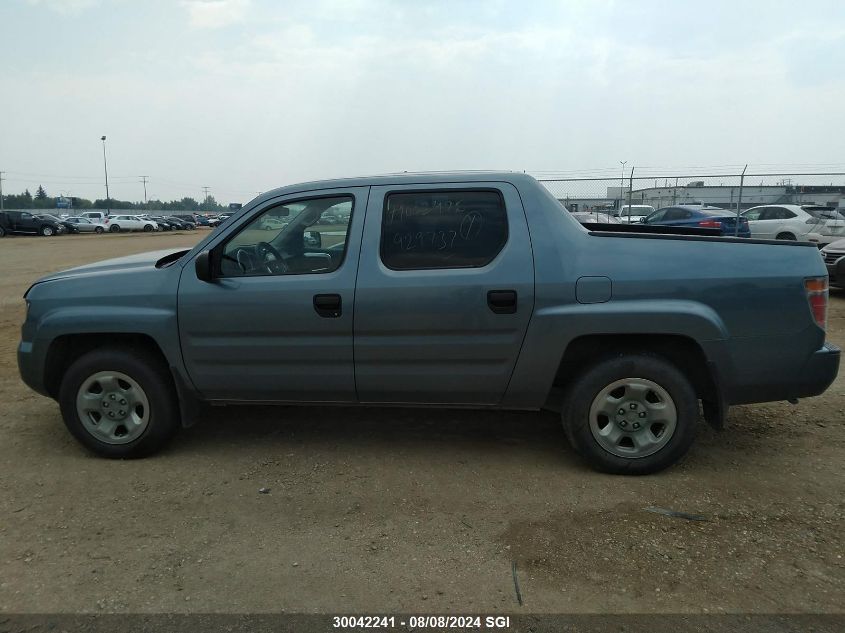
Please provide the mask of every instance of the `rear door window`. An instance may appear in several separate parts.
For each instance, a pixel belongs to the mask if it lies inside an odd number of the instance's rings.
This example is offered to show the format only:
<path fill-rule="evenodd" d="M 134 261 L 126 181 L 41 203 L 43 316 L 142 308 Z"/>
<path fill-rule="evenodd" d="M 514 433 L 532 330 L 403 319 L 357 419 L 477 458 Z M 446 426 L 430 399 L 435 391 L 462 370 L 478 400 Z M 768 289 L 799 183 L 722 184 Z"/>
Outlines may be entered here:
<path fill-rule="evenodd" d="M 508 228 L 506 209 L 500 192 L 488 190 L 460 190 L 450 189 L 391 193 L 386 194 L 382 220 L 380 255 L 384 265 L 394 270 L 440 269 L 453 268 L 474 268 L 486 266 L 497 256 L 507 242 Z"/>

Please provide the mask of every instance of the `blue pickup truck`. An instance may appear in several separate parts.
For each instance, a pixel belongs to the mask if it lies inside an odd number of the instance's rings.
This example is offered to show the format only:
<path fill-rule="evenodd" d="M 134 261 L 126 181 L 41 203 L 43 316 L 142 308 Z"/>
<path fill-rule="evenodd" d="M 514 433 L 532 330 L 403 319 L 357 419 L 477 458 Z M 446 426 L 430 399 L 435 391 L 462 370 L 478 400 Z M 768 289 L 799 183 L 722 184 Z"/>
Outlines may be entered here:
<path fill-rule="evenodd" d="M 700 417 L 721 428 L 730 404 L 796 399 L 821 394 L 838 374 L 839 350 L 825 341 L 827 278 L 824 264 L 813 244 L 738 239 L 663 228 L 614 225 L 582 227 L 537 181 L 524 174 L 475 172 L 402 175 L 313 182 L 283 187 L 256 198 L 192 249 L 130 256 L 71 269 L 39 279 L 25 294 L 27 310 L 17 357 L 22 378 L 31 388 L 58 401 L 67 428 L 84 446 L 106 457 L 141 457 L 162 448 L 178 429 L 201 418 L 204 404 L 274 403 L 497 408 L 515 410 L 558 409 L 571 446 L 594 468 L 611 473 L 646 474 L 671 466 L 690 449 Z"/>

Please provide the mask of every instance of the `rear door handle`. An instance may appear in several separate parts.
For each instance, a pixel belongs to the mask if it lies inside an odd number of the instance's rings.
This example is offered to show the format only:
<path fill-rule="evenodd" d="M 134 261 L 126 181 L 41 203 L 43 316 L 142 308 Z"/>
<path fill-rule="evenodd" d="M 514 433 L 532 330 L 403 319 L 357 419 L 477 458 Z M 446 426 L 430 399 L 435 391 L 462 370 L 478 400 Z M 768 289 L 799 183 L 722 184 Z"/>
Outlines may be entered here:
<path fill-rule="evenodd" d="M 336 318 L 341 316 L 342 312 L 342 297 L 338 294 L 318 294 L 313 297 L 313 305 L 315 310 L 321 317 L 330 318 Z"/>
<path fill-rule="evenodd" d="M 492 312 L 499 314 L 514 314 L 517 310 L 517 292 L 514 290 L 492 290 L 487 292 L 487 303 Z"/>

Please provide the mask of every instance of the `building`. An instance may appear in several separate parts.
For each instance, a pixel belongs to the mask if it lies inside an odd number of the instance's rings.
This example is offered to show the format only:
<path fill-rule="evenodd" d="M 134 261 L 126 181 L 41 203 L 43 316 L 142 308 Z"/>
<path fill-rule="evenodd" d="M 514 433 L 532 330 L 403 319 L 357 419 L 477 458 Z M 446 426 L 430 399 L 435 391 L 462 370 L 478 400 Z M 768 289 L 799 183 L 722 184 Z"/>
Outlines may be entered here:
<path fill-rule="evenodd" d="M 739 185 L 705 185 L 703 181 L 695 181 L 685 185 L 641 188 L 632 190 L 631 195 L 632 203 L 650 205 L 657 208 L 679 204 L 687 204 L 702 203 L 713 206 L 735 209 L 739 198 Z M 845 208 L 845 186 L 791 185 L 751 185 L 747 184 L 743 187 L 741 205 L 743 209 L 765 204 L 815 204 Z M 608 188 L 608 194 L 619 195 L 619 187 Z"/>

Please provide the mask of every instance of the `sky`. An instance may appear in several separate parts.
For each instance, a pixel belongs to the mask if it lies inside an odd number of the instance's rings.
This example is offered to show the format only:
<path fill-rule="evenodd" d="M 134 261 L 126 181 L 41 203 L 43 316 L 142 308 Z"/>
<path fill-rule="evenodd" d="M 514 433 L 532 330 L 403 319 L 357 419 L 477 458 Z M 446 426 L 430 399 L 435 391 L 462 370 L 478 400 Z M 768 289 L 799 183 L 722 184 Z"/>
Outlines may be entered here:
<path fill-rule="evenodd" d="M 102 135 L 106 142 L 111 197 L 142 201 L 144 175 L 150 199 L 202 198 L 204 185 L 219 202 L 246 202 L 260 191 L 305 180 L 405 171 L 468 169 L 523 170 L 535 175 L 590 176 L 618 174 L 623 160 L 640 174 L 737 172 L 745 164 L 759 171 L 845 171 L 845 1 L 732 0 L 728 2 L 574 0 L 566 2 L 475 0 L 0 0 L 0 166 L 5 194 L 43 186 L 49 194 L 104 198 Z"/>

